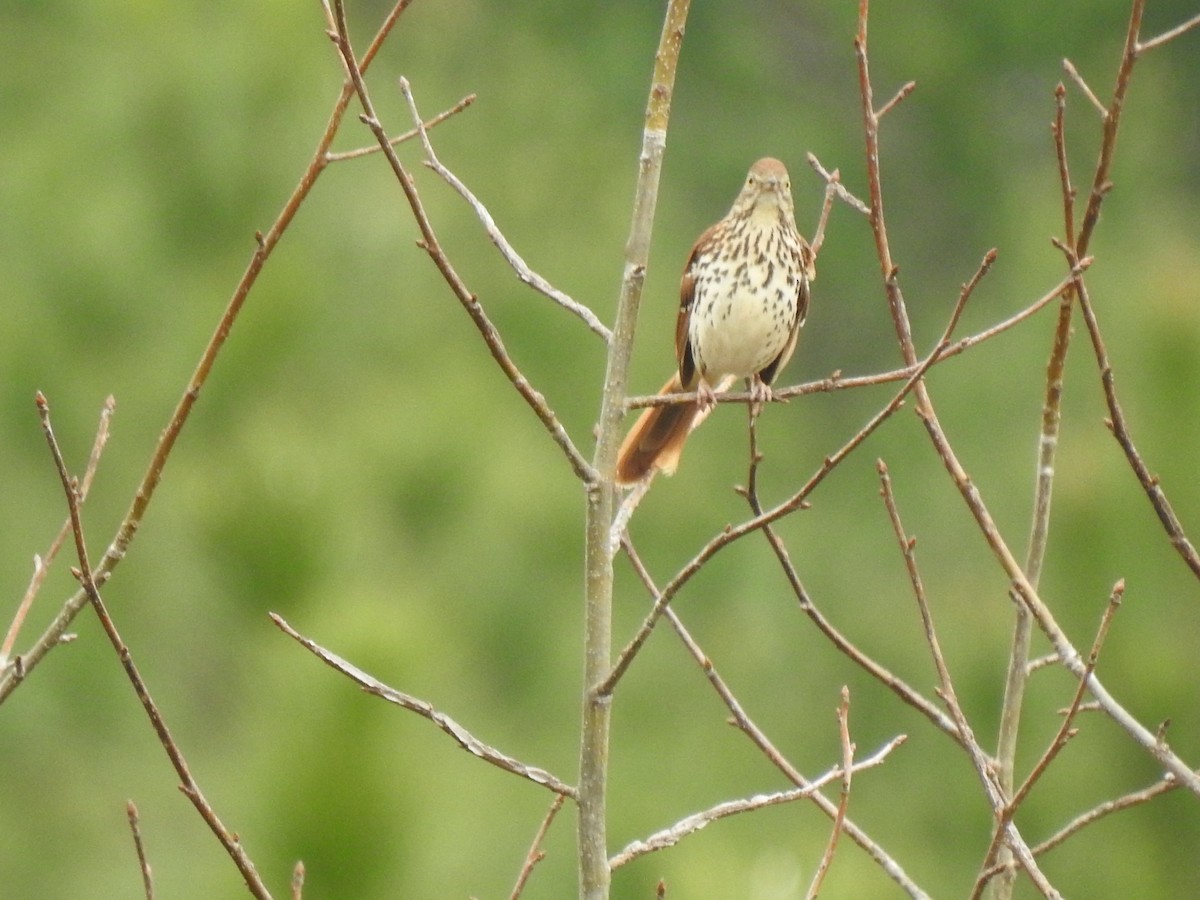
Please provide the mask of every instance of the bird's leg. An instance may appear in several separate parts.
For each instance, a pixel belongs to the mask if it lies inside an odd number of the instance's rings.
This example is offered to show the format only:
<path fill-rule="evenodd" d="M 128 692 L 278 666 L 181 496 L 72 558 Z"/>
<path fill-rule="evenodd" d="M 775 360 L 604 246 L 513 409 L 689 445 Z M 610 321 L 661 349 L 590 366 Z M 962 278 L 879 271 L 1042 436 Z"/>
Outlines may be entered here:
<path fill-rule="evenodd" d="M 696 387 L 697 399 L 697 403 L 701 412 L 706 413 L 710 411 L 716 404 L 715 394 L 712 388 L 704 379 L 700 379 Z"/>

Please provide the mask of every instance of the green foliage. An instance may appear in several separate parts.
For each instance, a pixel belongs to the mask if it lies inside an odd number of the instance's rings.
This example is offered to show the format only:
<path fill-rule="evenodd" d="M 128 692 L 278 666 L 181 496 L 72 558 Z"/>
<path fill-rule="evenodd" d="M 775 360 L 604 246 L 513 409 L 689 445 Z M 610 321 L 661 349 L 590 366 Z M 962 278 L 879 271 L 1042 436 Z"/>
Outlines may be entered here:
<path fill-rule="evenodd" d="M 331 167 L 270 261 L 182 436 L 131 553 L 104 593 L 199 782 L 279 897 L 299 857 L 305 859 L 311 897 L 505 897 L 550 797 L 460 753 L 426 722 L 364 696 L 274 630 L 269 610 L 386 682 L 430 701 L 503 750 L 573 780 L 577 737 L 583 495 L 560 454 L 505 381 L 422 251 L 409 211 L 379 155 Z M 66 510 L 33 410 L 34 391 L 46 392 L 70 466 L 81 471 L 104 396 L 118 398 L 112 436 L 84 515 L 94 558 L 103 550 L 237 278 L 308 161 L 342 80 L 317 4 L 76 4 L 11 4 L 0 10 L 0 494 L 7 529 L 0 560 L 4 623 Z M 966 335 L 1016 311 L 1059 281 L 1064 264 L 1047 239 L 1063 230 L 1049 122 L 1065 56 L 1106 96 L 1124 33 L 1128 3 L 879 4 L 872 21 L 872 66 L 881 96 L 914 78 L 918 90 L 883 123 L 883 168 L 895 248 L 920 348 L 932 347 L 960 290 L 989 246 L 1001 254 L 959 328 Z M 608 320 L 618 284 L 659 3 L 413 4 L 368 77 L 389 132 L 409 127 L 395 77 L 407 76 L 426 115 L 476 92 L 476 104 L 432 133 L 442 159 L 476 192 L 532 267 Z M 93 617 L 85 610 L 74 645 L 57 649 L 0 710 L 0 885 L 5 896 L 135 896 L 140 888 L 123 803 L 135 799 L 161 897 L 239 896 L 238 876 L 186 801 Z M 669 373 L 679 267 L 698 231 L 725 212 L 748 162 L 769 152 L 791 165 L 802 231 L 817 221 L 822 185 L 803 162 L 810 149 L 857 194 L 865 193 L 851 4 L 697 3 L 683 53 L 633 375 L 635 392 L 651 392 Z M 901 731 L 912 737 L 883 768 L 857 778 L 851 814 L 935 896 L 965 893 L 986 847 L 990 819 L 965 756 L 828 646 L 799 613 L 765 543 L 753 538 L 727 551 L 678 599 L 678 611 L 766 732 L 810 775 L 837 762 L 837 690 L 851 685 L 853 736 L 864 753 Z M 1194 539 L 1200 537 L 1196 476 L 1198 353 L 1200 78 L 1194 34 L 1150 55 L 1138 66 L 1089 281 L 1134 435 Z M 986 747 L 993 742 L 1011 622 L 1007 588 L 913 415 L 901 412 L 781 528 L 812 597 L 865 650 L 926 691 L 935 678 L 874 476 L 875 457 L 888 460 L 961 697 Z M 1087 647 L 1113 582 L 1129 584 L 1100 673 L 1143 722 L 1171 719 L 1170 742 L 1188 760 L 1200 755 L 1195 699 L 1196 583 L 1173 551 L 1107 430 L 1092 353 L 1080 326 L 1069 360 L 1060 466 L 1044 592 L 1079 646 Z M 616 696 L 611 849 L 721 800 L 786 786 L 740 736 L 663 623 Z M 947 429 L 1014 549 L 1024 548 L 1052 310 L 937 370 L 929 382 Z M 446 249 L 586 455 L 604 369 L 598 340 L 512 278 L 465 205 L 402 146 Z M 829 825 L 810 805 L 794 805 L 729 821 L 617 873 L 613 895 L 647 897 L 662 876 L 674 897 L 793 897 L 820 857 Z M 1196 896 L 1196 799 L 1181 792 L 1106 821 L 1044 858 L 1047 873 L 1073 896 Z M 784 383 L 893 368 L 899 361 L 865 221 L 842 205 L 834 210 L 808 325 Z M 663 581 L 721 527 L 747 514 L 728 486 L 746 477 L 744 414 L 723 407 L 693 440 L 677 477 L 657 483 L 632 526 L 648 566 Z M 1034 842 L 1095 803 L 1154 781 L 1160 773 L 1115 727 L 1090 717 L 1018 822 Z M 882 388 L 798 400 L 766 411 L 764 480 L 774 498 L 807 477 L 891 395 Z M 1034 680 L 1021 770 L 1034 763 L 1073 687 L 1059 671 Z M 573 884 L 573 810 L 567 805 L 525 896 L 562 897 Z M 828 896 L 889 896 L 891 883 L 846 841 L 827 881 Z M 1076 179 L 1087 177 L 1097 150 L 1097 113 L 1069 86 L 1069 140 Z M 66 549 L 17 647 L 27 646 L 71 589 Z M 617 642 L 640 621 L 648 602 L 632 575 L 618 572 Z M 1195 13 L 1190 3 L 1152 3 L 1149 36 Z M 360 47 L 387 4 L 350 4 Z M 349 116 L 338 149 L 372 143 Z"/>

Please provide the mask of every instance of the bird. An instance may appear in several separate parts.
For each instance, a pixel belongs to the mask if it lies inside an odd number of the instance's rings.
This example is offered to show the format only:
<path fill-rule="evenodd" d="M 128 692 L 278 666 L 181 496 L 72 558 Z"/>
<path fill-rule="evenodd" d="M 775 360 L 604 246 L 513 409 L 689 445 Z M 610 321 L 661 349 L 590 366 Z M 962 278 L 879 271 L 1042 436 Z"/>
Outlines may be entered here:
<path fill-rule="evenodd" d="M 619 449 L 615 476 L 616 484 L 629 487 L 656 470 L 668 475 L 675 472 L 685 442 L 698 415 L 715 404 L 714 389 L 724 381 L 747 378 L 756 405 L 771 400 L 771 384 L 792 355 L 809 307 L 810 283 L 816 278 L 814 253 L 797 228 L 789 174 L 782 161 L 768 157 L 754 162 L 729 213 L 702 233 L 689 254 L 682 276 L 675 339 L 677 370 L 659 392 L 659 396 L 696 392 L 698 400 L 650 406 L 642 412 Z"/>

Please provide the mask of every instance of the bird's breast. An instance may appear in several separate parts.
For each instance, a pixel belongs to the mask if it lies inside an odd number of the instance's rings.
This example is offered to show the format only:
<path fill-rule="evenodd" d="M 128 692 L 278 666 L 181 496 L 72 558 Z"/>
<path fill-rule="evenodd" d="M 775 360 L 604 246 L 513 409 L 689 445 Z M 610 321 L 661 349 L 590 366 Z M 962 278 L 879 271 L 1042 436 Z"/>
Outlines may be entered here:
<path fill-rule="evenodd" d="M 801 268 L 800 245 L 771 232 L 757 240 L 747 234 L 728 244 L 728 252 L 698 257 L 693 265 L 694 295 L 688 334 L 699 369 L 708 383 L 713 385 L 724 376 L 749 377 L 765 368 L 783 352 L 797 323 Z"/>

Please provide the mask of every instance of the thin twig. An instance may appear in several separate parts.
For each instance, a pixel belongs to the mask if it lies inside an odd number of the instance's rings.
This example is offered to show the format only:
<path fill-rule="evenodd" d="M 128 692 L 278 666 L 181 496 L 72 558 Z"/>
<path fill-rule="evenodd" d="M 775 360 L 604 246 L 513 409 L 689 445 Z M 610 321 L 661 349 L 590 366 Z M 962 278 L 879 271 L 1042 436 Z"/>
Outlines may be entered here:
<path fill-rule="evenodd" d="M 332 668 L 347 676 L 367 692 L 428 719 L 458 744 L 461 749 L 503 770 L 519 776 L 559 794 L 576 798 L 577 790 L 543 769 L 528 765 L 482 742 L 451 718 L 425 701 L 392 688 L 298 632 L 279 615 L 270 612 L 270 617 L 278 628 Z"/>
<path fill-rule="evenodd" d="M 1131 80 L 1133 68 L 1138 58 L 1138 38 L 1146 0 L 1133 0 L 1126 36 L 1111 103 L 1103 115 L 1101 148 L 1093 177 L 1092 185 L 1075 248 L 1076 257 L 1082 257 L 1087 254 L 1091 238 L 1098 221 L 1103 200 L 1112 187 L 1109 177 L 1125 100 Z"/>
<path fill-rule="evenodd" d="M 979 491 L 963 467 L 940 424 L 924 383 L 916 385 L 916 409 L 931 441 L 989 547 L 1011 582 L 1015 593 L 1028 608 L 1068 670 L 1078 677 L 1083 674 L 1084 662 L 1020 567 L 999 530 Z M 867 148 L 866 155 L 872 206 L 872 224 L 886 293 L 904 359 L 909 366 L 917 360 L 909 320 L 891 256 L 883 210 L 877 123 L 872 114 L 870 81 L 866 50 L 866 20 L 867 0 L 860 0 L 860 33 L 856 42 Z M 1200 796 L 1200 776 L 1162 741 L 1119 704 L 1093 674 L 1089 679 L 1089 689 L 1096 700 L 1136 743 Z M 1083 245 L 1089 240 L 1105 190 L 1104 184 L 1095 184 L 1078 240 Z M 1104 122 L 1106 135 L 1097 172 L 1106 172 L 1115 140 L 1113 124 L 1120 117 L 1115 112 Z M 1132 63 L 1127 52 L 1122 64 L 1113 109 L 1119 112 Z M 1040 871 L 1035 874 L 1033 859 L 1020 860 L 1041 891 L 1053 890 Z M 1135 0 L 1127 45 L 1134 42 L 1144 0 Z"/>
<path fill-rule="evenodd" d="M 102 586 L 129 550 L 162 476 L 165 465 L 250 292 L 265 264 L 328 163 L 327 155 L 354 91 L 348 82 L 341 90 L 314 153 L 291 195 L 266 233 L 256 232 L 254 252 L 164 429 L 127 512 L 103 557 L 94 570 L 96 585 Z M 60 643 L 71 622 L 88 601 L 87 593 L 81 589 L 66 601 L 60 611 L 32 647 L 0 672 L 0 704 L 14 691 L 26 674 Z M 361 63 L 361 70 L 365 71 L 410 0 L 398 0 L 377 32 Z"/>
<path fill-rule="evenodd" d="M 127 802 L 127 815 L 134 843 L 140 871 L 142 878 L 144 893 L 147 900 L 154 900 L 154 892 L 152 871 L 146 855 L 140 828 L 138 810 L 134 802 L 131 800 Z"/>
<path fill-rule="evenodd" d="M 875 115 L 876 119 L 881 119 L 915 90 L 916 86 L 916 81 L 909 81 L 899 89 L 892 98 L 876 111 Z"/>
<path fill-rule="evenodd" d="M 1084 95 L 1096 109 L 1103 118 L 1107 117 L 1108 111 L 1095 94 L 1069 59 L 1063 59 L 1062 63 L 1064 69 L 1070 77 L 1076 84 Z"/>
<path fill-rule="evenodd" d="M 815 154 L 810 152 L 806 154 L 806 159 L 809 164 L 826 183 L 827 187 L 832 187 L 838 198 L 857 211 L 865 215 L 871 214 L 869 206 L 849 191 L 841 182 L 838 170 L 829 171 L 824 168 Z"/>
<path fill-rule="evenodd" d="M 303 861 L 297 861 L 294 867 L 291 883 L 291 890 L 292 900 L 302 900 L 303 890 L 306 873 L 306 870 Z"/>
<path fill-rule="evenodd" d="M 733 724 L 755 744 L 768 760 L 797 787 L 807 787 L 811 783 L 779 750 L 755 722 L 751 719 L 710 660 L 671 607 L 667 605 L 663 614 L 724 704 L 731 714 Z M 926 900 L 927 896 L 896 861 L 860 827 L 848 818 L 843 821 L 843 830 L 857 844 L 914 900 Z M 622 542 L 622 546 L 650 595 L 657 599 L 660 593 L 627 534 Z M 812 795 L 812 800 L 827 817 L 833 820 L 837 814 L 837 805 L 818 791 Z M 905 740 L 907 736 L 901 735 L 895 739 L 897 744 Z"/>
<path fill-rule="evenodd" d="M 1144 42 L 1139 41 L 1136 46 L 1136 53 L 1140 55 L 1145 52 L 1156 48 L 1180 36 L 1186 32 L 1200 25 L 1200 13 L 1180 25 Z"/>
<path fill-rule="evenodd" d="M 236 835 L 228 831 L 202 793 L 148 690 L 147 686 L 133 660 L 131 652 L 121 637 L 100 595 L 87 552 L 78 499 L 78 482 L 70 476 L 51 425 L 49 406 L 44 396 L 38 391 L 37 405 L 44 432 L 67 499 L 79 564 L 78 569 L 71 570 L 80 582 L 144 709 L 181 782 L 180 789 L 191 801 L 233 860 L 251 893 L 262 900 L 270 900 L 270 894 Z"/>
<path fill-rule="evenodd" d="M 1030 849 L 1034 855 L 1039 857 L 1060 845 L 1084 828 L 1114 813 L 1143 804 L 1159 796 L 1177 789 L 1180 785 L 1176 779 L 1168 773 L 1159 781 L 1148 787 L 1102 803 L 1090 810 L 1078 816 L 1049 838 Z M 979 878 L 983 880 L 994 878 L 1006 867 L 1000 862 L 980 873 Z"/>
<path fill-rule="evenodd" d="M 564 803 L 566 795 L 558 794 L 553 800 L 534 838 L 518 876 L 513 890 L 510 896 L 510 900 L 518 900 L 535 866 L 545 857 L 545 852 L 540 848 L 543 842 L 551 824 Z"/>
<path fill-rule="evenodd" d="M 840 739 L 842 750 L 842 786 L 838 807 L 826 848 L 818 865 L 806 895 L 807 900 L 814 900 L 818 897 L 826 875 L 832 863 L 844 824 L 850 796 L 855 746 L 850 739 L 849 726 L 850 694 L 848 686 L 842 686 L 841 701 L 837 711 Z"/>
<path fill-rule="evenodd" d="M 818 258 L 825 239 L 825 232 L 829 218 L 831 214 L 835 199 L 838 195 L 840 174 L 836 169 L 831 175 L 832 180 L 826 184 L 825 194 L 817 226 L 814 231 L 810 246 L 812 257 L 814 261 Z"/>
<path fill-rule="evenodd" d="M 595 472 L 576 447 L 542 394 L 532 386 L 510 356 L 499 333 L 442 248 L 410 174 L 400 161 L 376 113 L 350 42 L 342 0 L 334 0 L 336 27 L 330 36 L 348 73 L 364 112 L 360 119 L 373 133 L 401 187 L 422 236 L 418 244 L 427 254 L 478 330 L 494 360 L 564 453 L 577 477 L 588 484 L 595 480 Z"/>
<path fill-rule="evenodd" d="M 611 332 L 596 316 L 592 311 L 549 283 L 546 279 L 532 270 L 503 234 L 488 210 L 467 186 L 439 160 L 435 152 L 421 121 L 409 81 L 402 76 L 399 82 L 401 90 L 417 128 L 426 156 L 426 165 L 446 181 L 472 208 L 489 238 L 521 281 L 578 317 L 595 333 L 607 342 L 611 341 Z"/>
<path fill-rule="evenodd" d="M 609 864 L 614 870 L 642 856 L 674 845 L 684 838 L 725 817 L 809 797 L 824 786 L 842 778 L 843 770 L 841 766 L 835 766 L 806 786 L 717 804 L 703 811 L 693 814 L 642 840 L 632 842 L 610 859 Z M 857 773 L 880 765 L 902 741 L 895 737 L 870 756 L 853 765 L 850 771 Z"/>
<path fill-rule="evenodd" d="M 1100 804 L 1088 811 L 1078 816 L 1049 838 L 1033 848 L 1034 855 L 1040 855 L 1054 848 L 1085 827 L 1113 813 L 1142 804 L 1156 797 L 1176 789 L 1181 785 L 1168 773 L 1162 780 L 1146 788 Z"/>
<path fill-rule="evenodd" d="M 476 101 L 477 95 L 473 93 L 465 96 L 451 107 L 425 121 L 420 122 L 420 128 L 416 127 L 395 137 L 389 139 L 390 145 L 395 146 L 421 136 L 422 131 L 427 131 L 462 111 Z M 326 163 L 335 163 L 359 158 L 381 152 L 379 144 L 375 144 L 349 151 L 326 153 Z"/>
<path fill-rule="evenodd" d="M 1043 755 L 1031 770 L 1026 780 L 1014 794 L 1010 806 L 1014 809 L 1020 805 L 1046 770 L 1051 762 L 1074 735 L 1074 723 L 1083 705 L 1088 678 L 1095 670 L 1099 656 L 1112 621 L 1123 599 L 1126 584 L 1123 579 L 1114 585 L 1086 663 L 1085 676 L 1079 679 L 1079 683 L 1058 731 Z"/>
<path fill-rule="evenodd" d="M 6 668 L 20 630 L 54 560 L 71 529 L 71 521 L 68 517 L 44 554 L 34 556 L 34 569 L 30 582 L 13 618 L 0 648 L 0 672 Z M 78 501 L 81 507 L 86 500 L 104 448 L 108 440 L 110 423 L 115 406 L 115 398 L 109 394 L 101 412 L 99 422 L 88 462 L 78 490 Z M 25 667 L 21 666 L 16 672 L 23 677 Z"/>
<path fill-rule="evenodd" d="M 1075 281 L 1075 290 L 1093 347 L 1109 417 L 1106 423 L 1123 451 L 1130 467 L 1140 483 L 1172 545 L 1194 574 L 1200 578 L 1200 554 L 1184 532 L 1183 526 L 1161 486 L 1158 476 L 1152 474 L 1134 443 L 1116 392 L 1115 377 L 1085 281 L 1080 275 Z M 1071 259 L 1074 253 L 1065 245 L 1056 241 L 1056 245 Z"/>

